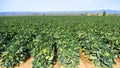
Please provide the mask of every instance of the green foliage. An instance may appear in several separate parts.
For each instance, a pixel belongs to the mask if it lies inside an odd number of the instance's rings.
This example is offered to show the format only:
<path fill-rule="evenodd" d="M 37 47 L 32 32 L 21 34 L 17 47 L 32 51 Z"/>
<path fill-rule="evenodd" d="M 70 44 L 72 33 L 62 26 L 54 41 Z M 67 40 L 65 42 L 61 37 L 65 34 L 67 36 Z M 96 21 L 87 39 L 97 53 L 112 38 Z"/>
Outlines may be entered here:
<path fill-rule="evenodd" d="M 33 64 L 33 68 L 52 68 L 56 61 L 56 59 L 58 59 L 61 65 L 65 68 L 77 68 L 77 66 L 80 62 L 80 48 L 82 49 L 85 54 L 85 56 L 89 59 L 97 66 L 101 68 L 112 68 L 114 63 L 114 59 L 116 55 L 119 59 L 120 57 L 120 21 L 119 17 L 111 16 L 88 16 L 90 17 L 84 16 L 80 16 L 82 17 L 76 16 L 26 16 L 22 17 L 22 16 L 9 17 L 5 16 L 7 17 L 0 17 L 1 18 L 0 23 L 0 56 L 2 59 L 2 63 L 1 61 L 0 65 L 5 66 L 8 68 L 12 68 L 17 65 L 18 65 L 26 60 L 30 57 L 34 58 Z"/>
<path fill-rule="evenodd" d="M 99 67 L 106 68 L 112 68 L 113 64 L 115 63 L 114 60 L 115 54 L 111 51 L 114 49 L 110 50 L 112 49 L 110 48 L 104 43 L 100 41 L 102 40 L 101 37 L 96 36 L 91 34 L 87 34 L 86 36 L 86 34 L 81 38 L 80 43 L 81 41 L 81 46 L 80 46 L 83 50 L 85 52 L 85 56 L 89 59 L 96 65 Z"/>
<path fill-rule="evenodd" d="M 13 39 L 12 37 L 12 41 L 10 41 L 7 45 L 6 49 L 2 52 L 2 63 L 0 63 L 4 66 L 9 67 L 14 67 L 15 65 L 19 65 L 21 61 L 22 62 L 25 61 L 29 56 L 30 58 L 29 48 L 27 47 L 30 42 L 31 42 L 33 38 L 33 34 L 32 33 L 28 33 L 29 30 L 25 30 L 23 27 L 19 32 L 19 34 L 15 35 Z M 24 33 L 23 31 L 24 29 Z"/>

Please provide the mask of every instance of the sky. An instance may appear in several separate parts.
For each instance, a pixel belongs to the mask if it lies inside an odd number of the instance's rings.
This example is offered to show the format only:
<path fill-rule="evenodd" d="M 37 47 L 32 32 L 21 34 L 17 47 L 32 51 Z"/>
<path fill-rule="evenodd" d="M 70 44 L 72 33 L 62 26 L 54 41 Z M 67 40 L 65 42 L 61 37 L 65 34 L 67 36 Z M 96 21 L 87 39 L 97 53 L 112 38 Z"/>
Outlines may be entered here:
<path fill-rule="evenodd" d="M 23 11 L 40 12 L 47 11 L 82 11 L 97 10 L 102 10 L 107 9 L 116 10 L 120 10 L 120 0 L 0 0 L 0 12 L 14 11 L 18 12 Z"/>

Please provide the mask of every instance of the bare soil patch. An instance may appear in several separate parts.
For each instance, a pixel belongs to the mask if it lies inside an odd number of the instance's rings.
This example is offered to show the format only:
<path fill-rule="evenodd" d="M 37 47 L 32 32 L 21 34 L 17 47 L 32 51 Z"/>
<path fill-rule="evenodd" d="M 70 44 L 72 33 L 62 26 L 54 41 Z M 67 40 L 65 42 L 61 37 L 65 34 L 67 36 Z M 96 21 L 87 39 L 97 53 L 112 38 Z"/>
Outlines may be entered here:
<path fill-rule="evenodd" d="M 0 57 L 0 64 L 2 60 Z M 0 68 L 5 68 L 1 66 L 0 66 Z"/>
<path fill-rule="evenodd" d="M 80 54 L 81 62 L 80 60 L 80 65 L 78 65 L 78 68 L 97 68 L 94 64 L 90 63 L 92 62 L 90 61 L 85 57 L 83 52 L 81 52 Z"/>
<path fill-rule="evenodd" d="M 85 57 L 84 58 L 84 53 L 82 53 L 80 54 L 81 58 L 80 65 L 78 65 L 78 68 L 97 68 L 94 64 L 90 63 L 92 62 L 90 61 Z M 21 65 L 17 67 L 17 66 L 14 68 L 32 68 L 32 64 L 33 58 L 32 57 L 28 59 L 24 64 L 19 64 Z M 114 68 L 120 68 L 120 59 L 116 58 L 115 59 L 116 65 L 115 63 Z M 52 67 L 54 68 L 63 68 L 60 64 L 58 60 L 57 60 L 56 64 Z M 1 66 L 0 66 L 0 68 L 6 68 Z M 1 58 L 0 61 L 1 63 Z"/>
<path fill-rule="evenodd" d="M 25 63 L 20 65 L 19 67 L 14 67 L 17 68 L 32 68 L 32 64 L 33 58 L 32 57 L 28 59 Z"/>
<path fill-rule="evenodd" d="M 114 68 L 120 68 L 120 59 L 116 58 L 115 59 L 116 65 L 115 63 Z"/>

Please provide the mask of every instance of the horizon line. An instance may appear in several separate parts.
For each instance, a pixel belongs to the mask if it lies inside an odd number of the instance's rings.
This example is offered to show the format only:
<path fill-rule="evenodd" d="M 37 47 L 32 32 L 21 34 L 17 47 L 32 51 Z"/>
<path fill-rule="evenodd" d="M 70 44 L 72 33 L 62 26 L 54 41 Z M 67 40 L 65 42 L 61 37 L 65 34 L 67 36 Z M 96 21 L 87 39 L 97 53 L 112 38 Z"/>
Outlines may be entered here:
<path fill-rule="evenodd" d="M 79 11 L 104 11 L 109 10 L 116 11 L 120 11 L 120 9 L 116 10 L 117 9 L 102 9 L 98 10 L 59 10 L 61 11 L 57 10 L 45 11 L 0 11 L 1 12 L 66 12 Z"/>

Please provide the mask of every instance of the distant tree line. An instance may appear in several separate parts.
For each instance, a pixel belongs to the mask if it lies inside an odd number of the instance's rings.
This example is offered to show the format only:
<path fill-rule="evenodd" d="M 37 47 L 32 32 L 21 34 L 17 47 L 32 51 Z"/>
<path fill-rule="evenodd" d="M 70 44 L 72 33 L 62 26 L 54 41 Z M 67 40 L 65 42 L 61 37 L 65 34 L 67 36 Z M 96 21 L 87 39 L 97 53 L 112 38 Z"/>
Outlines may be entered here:
<path fill-rule="evenodd" d="M 103 16 L 106 16 L 106 11 L 103 11 Z"/>

